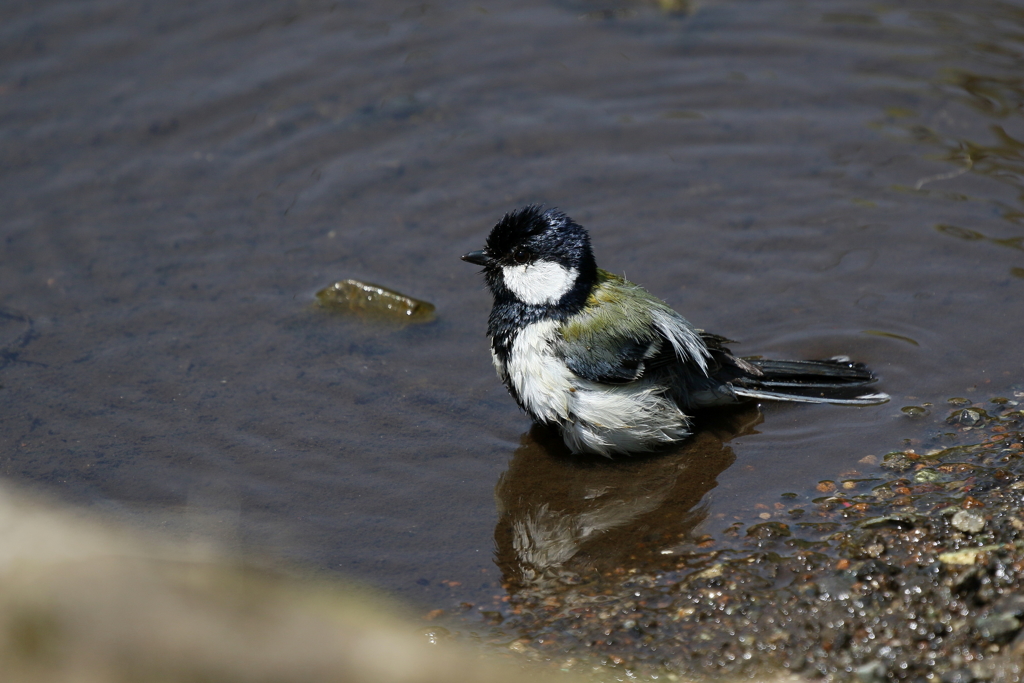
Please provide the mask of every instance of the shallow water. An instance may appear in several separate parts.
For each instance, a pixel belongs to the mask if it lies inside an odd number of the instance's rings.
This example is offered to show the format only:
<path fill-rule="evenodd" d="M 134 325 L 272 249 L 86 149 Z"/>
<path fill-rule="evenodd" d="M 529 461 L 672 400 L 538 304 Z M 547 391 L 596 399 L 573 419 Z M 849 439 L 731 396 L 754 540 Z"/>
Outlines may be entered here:
<path fill-rule="evenodd" d="M 765 406 L 761 424 L 732 434 L 694 488 L 658 492 L 683 516 L 697 490 L 704 529 L 727 525 L 760 498 L 809 489 L 866 456 L 895 449 L 925 428 L 900 409 L 961 396 L 980 402 L 1018 390 L 1024 368 L 1024 204 L 1024 7 L 1019 3 L 711 2 L 674 15 L 644 4 L 576 0 L 509 2 L 207 2 L 141 6 L 120 0 L 6 4 L 0 11 L 0 236 L 0 438 L 3 476 L 142 523 L 211 537 L 242 553 L 357 576 L 433 606 L 475 600 L 499 590 L 502 494 L 532 456 L 553 457 L 494 377 L 483 334 L 489 301 L 478 275 L 458 255 L 478 247 L 501 213 L 530 201 L 560 207 L 590 229 L 600 265 L 643 284 L 705 329 L 742 341 L 736 352 L 778 357 L 852 356 L 874 367 L 894 401 L 881 407 Z M 436 322 L 407 327 L 326 313 L 314 304 L 317 289 L 351 276 L 435 303 Z M 621 465 L 623 476 L 649 476 L 672 458 Z M 605 545 L 608 557 L 625 557 L 629 549 Z"/>

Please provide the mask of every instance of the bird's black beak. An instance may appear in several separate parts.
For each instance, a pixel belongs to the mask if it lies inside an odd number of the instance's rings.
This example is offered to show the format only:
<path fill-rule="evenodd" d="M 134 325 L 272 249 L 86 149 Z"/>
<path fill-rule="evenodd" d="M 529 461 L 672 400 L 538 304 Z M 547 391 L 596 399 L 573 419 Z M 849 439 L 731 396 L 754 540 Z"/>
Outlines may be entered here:
<path fill-rule="evenodd" d="M 470 263 L 486 267 L 491 263 L 492 259 L 484 250 L 478 250 L 463 255 L 461 259 Z"/>

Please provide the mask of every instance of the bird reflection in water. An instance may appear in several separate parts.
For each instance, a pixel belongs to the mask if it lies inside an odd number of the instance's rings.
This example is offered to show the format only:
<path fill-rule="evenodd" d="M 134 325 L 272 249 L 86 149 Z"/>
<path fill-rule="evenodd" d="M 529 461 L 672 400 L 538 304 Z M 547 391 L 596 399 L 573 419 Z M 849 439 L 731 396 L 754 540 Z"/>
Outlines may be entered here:
<path fill-rule="evenodd" d="M 572 584 L 623 571 L 651 572 L 678 565 L 677 552 L 692 548 L 709 511 L 706 496 L 717 484 L 717 477 L 736 460 L 728 441 L 736 437 L 754 433 L 762 418 L 756 407 L 745 407 L 714 416 L 683 445 L 652 455 L 624 457 L 608 460 L 570 454 L 557 433 L 537 424 L 526 434 L 496 486 L 498 521 L 495 531 L 496 561 L 510 592 Z"/>

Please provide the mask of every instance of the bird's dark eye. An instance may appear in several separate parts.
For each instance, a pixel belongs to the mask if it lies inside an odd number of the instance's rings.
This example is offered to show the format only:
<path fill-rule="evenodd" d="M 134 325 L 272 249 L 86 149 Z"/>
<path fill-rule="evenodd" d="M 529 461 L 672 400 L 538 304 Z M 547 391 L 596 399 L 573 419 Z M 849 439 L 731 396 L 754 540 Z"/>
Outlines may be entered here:
<path fill-rule="evenodd" d="M 515 262 L 516 263 L 521 265 L 527 263 L 532 257 L 532 252 L 525 248 L 517 248 L 513 253 L 512 257 Z"/>

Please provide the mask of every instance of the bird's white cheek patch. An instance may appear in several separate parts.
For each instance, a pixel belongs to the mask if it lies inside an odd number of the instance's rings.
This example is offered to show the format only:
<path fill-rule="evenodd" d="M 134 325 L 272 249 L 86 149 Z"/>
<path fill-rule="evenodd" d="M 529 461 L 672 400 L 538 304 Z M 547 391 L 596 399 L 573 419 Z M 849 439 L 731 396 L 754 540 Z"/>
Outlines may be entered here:
<path fill-rule="evenodd" d="M 557 303 L 572 288 L 578 275 L 577 269 L 565 267 L 555 262 L 547 261 L 538 261 L 530 264 L 504 267 L 503 274 L 506 286 L 524 303 L 536 305 Z"/>

